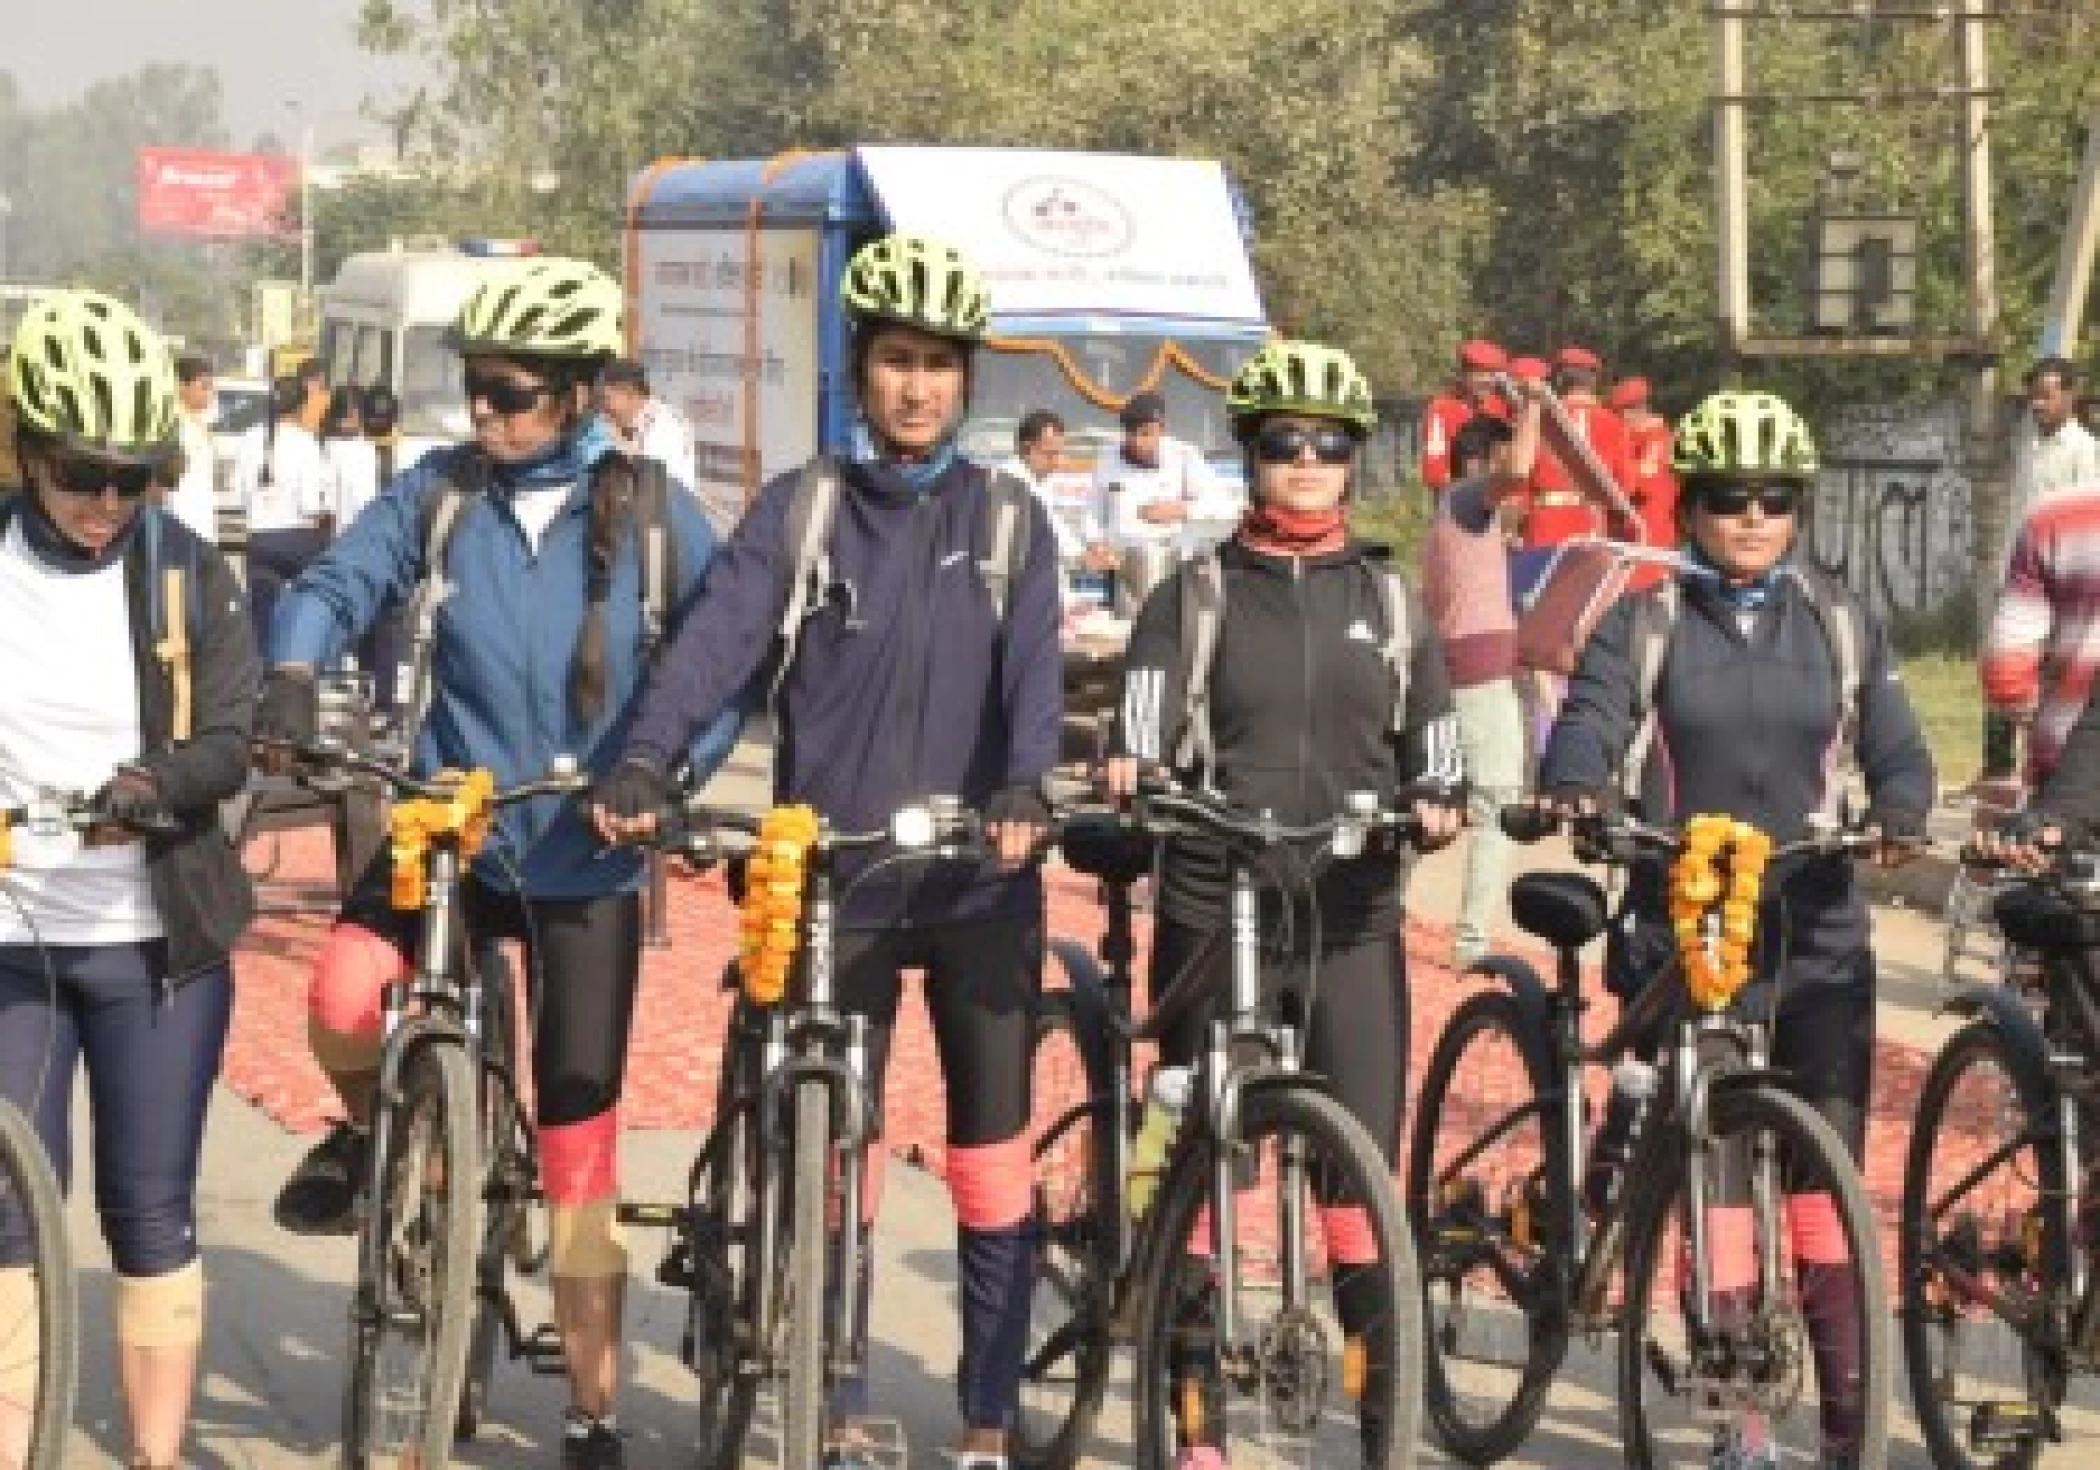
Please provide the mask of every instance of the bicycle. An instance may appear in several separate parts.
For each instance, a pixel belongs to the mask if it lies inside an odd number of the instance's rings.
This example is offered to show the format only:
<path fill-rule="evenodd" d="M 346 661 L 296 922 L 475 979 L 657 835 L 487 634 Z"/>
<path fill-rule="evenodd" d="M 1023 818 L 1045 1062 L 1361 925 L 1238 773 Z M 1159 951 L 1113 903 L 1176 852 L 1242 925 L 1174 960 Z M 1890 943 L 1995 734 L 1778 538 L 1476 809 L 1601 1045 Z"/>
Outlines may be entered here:
<path fill-rule="evenodd" d="M 1465 973 L 1489 984 L 1460 1003 L 1438 1039 L 1417 1105 L 1405 1190 L 1421 1253 L 1429 1341 L 1426 1406 L 1436 1438 L 1459 1460 L 1484 1467 L 1508 1456 L 1530 1435 L 1575 1332 L 1595 1343 L 1617 1329 L 1617 1391 L 1628 1464 L 1645 1468 L 1757 1442 L 1778 1456 L 1802 1405 L 1812 1351 L 1789 1247 L 1782 1195 L 1829 1194 L 1855 1281 L 1837 1284 L 1836 1301 L 1857 1304 L 1863 1401 L 1856 1465 L 1886 1462 L 1887 1305 L 1873 1216 L 1860 1175 L 1839 1136 L 1771 1065 L 1771 1026 L 1717 995 L 1695 1005 L 1680 956 L 1647 983 L 1603 1041 L 1584 1043 L 1581 951 L 1606 930 L 1609 911 L 1603 889 L 1585 873 L 1521 876 L 1510 890 L 1515 923 L 1558 951 L 1553 990 L 1521 958 L 1492 954 Z M 1660 1036 L 1659 1065 L 1633 1077 L 1653 1085 L 1614 1192 L 1585 1201 L 1585 1068 L 1610 1066 L 1647 1049 Z M 1622 818 L 1584 817 L 1573 824 L 1579 856 L 1615 864 L 1681 851 L 1683 835 Z M 1836 829 L 1776 848 L 1770 861 L 1860 853 L 1877 839 Z M 1505 810 L 1505 826 L 1521 841 L 1544 837 L 1558 822 L 1520 806 Z M 1709 1209 L 1749 1198 L 1748 1220 Z M 1717 923 L 1702 919 L 1702 944 L 1717 944 Z M 1818 1457 L 1819 1426 L 1808 1424 L 1809 1457 Z M 1716 1247 L 1725 1225 L 1737 1249 Z"/>
<path fill-rule="evenodd" d="M 836 864 L 842 854 L 891 847 L 877 865 L 982 857 L 987 851 L 979 817 L 951 799 L 940 798 L 898 812 L 887 828 L 853 833 L 818 818 L 806 862 L 806 887 L 796 922 L 798 959 L 785 995 L 769 1001 L 744 988 L 731 1019 L 712 1124 L 695 1157 L 683 1205 L 623 1205 L 622 1222 L 671 1229 L 673 1241 L 658 1280 L 690 1295 L 680 1354 L 698 1380 L 700 1465 L 738 1467 L 761 1386 L 772 1385 L 780 1406 L 779 1464 L 786 1470 L 818 1470 L 829 1438 L 831 1389 L 866 1363 L 866 1328 L 854 1283 L 871 1248 L 863 1210 L 868 1152 L 877 1145 L 877 1102 L 871 1084 L 867 1017 L 842 1011 L 835 988 Z M 722 832 L 758 839 L 761 818 L 688 800 L 660 814 L 655 845 L 703 866 L 729 855 Z"/>
<path fill-rule="evenodd" d="M 417 779 L 375 758 L 332 744 L 286 748 L 310 780 L 368 780 L 395 798 L 389 817 L 394 904 L 420 914 L 414 973 L 387 986 L 382 999 L 382 1040 L 357 1250 L 343 1434 L 345 1465 L 443 1470 L 455 1439 L 470 1438 L 481 1422 L 498 1344 L 540 1374 L 564 1372 L 563 1350 L 550 1324 L 525 1334 L 505 1285 L 506 1268 L 538 1269 L 530 1215 L 541 1203 L 536 1147 L 517 1088 L 509 976 L 491 950 L 474 947 L 461 922 L 459 885 L 497 810 L 542 796 L 577 794 L 588 784 L 572 762 L 559 758 L 546 776 L 499 792 L 486 770 Z"/>
<path fill-rule="evenodd" d="M 1925 1442 L 1940 1467 L 2026 1467 L 2038 1462 L 2046 1444 L 2066 1441 L 2062 1410 L 2075 1378 L 2100 1374 L 2100 1154 L 2090 1139 L 2100 1123 L 2100 968 L 2100 855 L 2067 852 L 2041 875 L 2000 873 L 1996 917 L 2013 958 L 2004 983 L 1966 985 L 1942 1004 L 1966 1022 L 1939 1050 L 1926 1075 L 1905 1167 L 1899 1233 L 1902 1335 L 1913 1401 Z"/>
<path fill-rule="evenodd" d="M 1283 1463 L 1405 1466 L 1413 1463 L 1421 1379 L 1421 1326 L 1413 1246 L 1379 1145 L 1302 1063 L 1297 1025 L 1264 991 L 1260 869 L 1289 849 L 1323 846 L 1325 859 L 1353 858 L 1372 840 L 1409 835 L 1413 819 L 1356 796 L 1339 817 L 1295 828 L 1235 810 L 1212 794 L 1157 789 L 1136 797 L 1128 813 L 1068 814 L 1061 835 L 1068 860 L 1102 881 L 1107 920 L 1102 971 L 1078 944 L 1054 943 L 1071 989 L 1046 995 L 1038 1049 L 1069 1030 L 1084 1064 L 1088 1096 L 1048 1124 L 1035 1148 L 1041 1243 L 1021 1411 L 1008 1444 L 1016 1464 L 1043 1469 L 1075 1465 L 1098 1412 L 1115 1348 L 1137 1351 L 1137 1464 L 1159 1470 L 1173 1464 L 1178 1437 L 1210 1437 L 1196 1420 L 1243 1411 L 1253 1420 L 1213 1437 L 1230 1445 L 1233 1465 Z M 1221 840 L 1231 853 L 1231 986 L 1195 1066 L 1191 1098 L 1143 1217 L 1130 1221 L 1134 1045 L 1156 1041 L 1193 1007 L 1210 1001 L 1196 962 L 1169 984 L 1142 1023 L 1131 1020 L 1132 884 L 1150 869 L 1149 840 L 1181 834 Z M 1334 1330 L 1332 1303 L 1317 1300 L 1308 1210 L 1322 1203 L 1361 1206 L 1385 1281 L 1381 1313 L 1357 1339 Z M 1274 1271 L 1262 1274 L 1240 1228 L 1242 1191 L 1263 1179 L 1275 1237 Z M 1210 1267 L 1190 1267 L 1189 1243 L 1206 1209 Z M 1275 1298 L 1274 1317 L 1250 1329 L 1250 1301 Z"/>
<path fill-rule="evenodd" d="M 76 1282 L 65 1211 L 56 1173 L 32 1124 L 15 1104 L 0 1098 L 0 1412 L 0 1468 L 14 1470 L 57 1470 L 65 1457 L 77 1390 L 80 1325 Z M 13 865 L 13 834 L 19 830 L 44 838 L 61 837 L 110 822 L 91 799 L 79 793 L 45 788 L 21 806 L 0 810 L 0 871 Z M 163 835 L 178 829 L 172 818 L 166 821 L 109 823 L 141 835 Z M 46 1080 L 39 1076 L 29 1094 L 41 1097 Z"/>

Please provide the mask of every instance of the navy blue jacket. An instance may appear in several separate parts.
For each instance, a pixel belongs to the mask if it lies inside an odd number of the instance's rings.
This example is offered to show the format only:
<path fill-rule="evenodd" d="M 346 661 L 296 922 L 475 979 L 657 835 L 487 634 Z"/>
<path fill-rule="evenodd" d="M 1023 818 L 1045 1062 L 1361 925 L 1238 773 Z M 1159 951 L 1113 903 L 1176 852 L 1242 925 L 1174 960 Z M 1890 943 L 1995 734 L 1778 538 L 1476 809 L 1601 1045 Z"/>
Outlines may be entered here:
<path fill-rule="evenodd" d="M 624 739 L 642 673 L 639 563 L 632 535 L 624 540 L 606 603 L 606 696 L 601 716 L 588 724 L 574 711 L 568 694 L 570 669 L 588 598 L 589 487 L 579 482 L 534 549 L 500 486 L 468 500 L 452 527 L 446 560 L 453 590 L 439 611 L 432 660 L 434 696 L 411 761 L 417 772 L 488 766 L 499 788 L 542 776 L 556 755 L 573 755 L 594 775 L 609 770 Z M 436 449 L 394 481 L 283 595 L 272 618 L 270 660 L 323 667 L 364 634 L 387 604 L 405 601 L 423 578 L 423 503 L 460 449 Z M 596 898 L 638 885 L 642 858 L 633 850 L 604 851 L 572 800 L 548 797 L 504 811 L 473 872 L 490 886 L 542 899 Z M 674 485 L 669 499 L 671 532 L 677 544 L 678 602 L 693 594 L 716 547 L 697 500 Z M 719 719 L 691 751 L 696 770 L 709 774 L 725 759 L 736 737 L 740 711 L 726 700 Z"/>
<path fill-rule="evenodd" d="M 803 626 L 796 657 L 780 693 L 774 786 L 777 801 L 806 802 L 847 831 L 883 828 L 898 808 L 933 795 L 952 795 L 977 808 L 1004 786 L 1038 786 L 1057 759 L 1062 721 L 1061 611 L 1054 535 L 1041 505 L 1030 496 L 1029 556 L 1010 592 L 1003 628 L 976 563 L 984 547 L 985 471 L 960 460 L 922 493 L 883 467 L 846 464 L 831 539 L 832 583 Z M 771 663 L 794 569 L 786 523 L 800 470 L 770 482 L 727 541 L 648 681 L 625 753 L 663 766 Z M 841 920 L 854 928 L 1032 912 L 1042 903 L 1038 877 L 968 864 L 879 872 L 846 894 L 861 864 L 841 863 Z"/>

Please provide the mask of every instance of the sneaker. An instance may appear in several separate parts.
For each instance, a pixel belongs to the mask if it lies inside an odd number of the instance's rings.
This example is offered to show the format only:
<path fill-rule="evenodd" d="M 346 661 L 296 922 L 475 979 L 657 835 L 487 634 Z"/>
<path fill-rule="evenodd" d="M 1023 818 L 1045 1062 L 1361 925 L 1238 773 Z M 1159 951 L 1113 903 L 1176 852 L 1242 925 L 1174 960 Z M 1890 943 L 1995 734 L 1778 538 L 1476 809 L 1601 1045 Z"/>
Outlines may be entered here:
<path fill-rule="evenodd" d="M 880 1463 L 871 1446 L 854 1443 L 832 1445 L 825 1450 L 822 1461 L 823 1470 L 880 1470 Z"/>
<path fill-rule="evenodd" d="M 1222 1451 L 1215 1446 L 1205 1445 L 1181 1447 L 1175 1461 L 1175 1470 L 1229 1470 L 1229 1465 Z"/>
<path fill-rule="evenodd" d="M 961 1450 L 950 1449 L 942 1451 L 942 1456 L 954 1470 L 1010 1470 L 1010 1460 L 1005 1455 L 981 1450 Z"/>
<path fill-rule="evenodd" d="M 344 1122 L 336 1122 L 327 1136 L 306 1155 L 278 1195 L 272 1211 L 277 1225 L 290 1233 L 314 1236 L 355 1234 L 357 1205 L 365 1185 L 370 1137 L 365 1130 Z"/>
<path fill-rule="evenodd" d="M 596 1417 L 574 1408 L 565 1411 L 562 1439 L 561 1470 L 621 1470 L 624 1465 L 624 1442 L 613 1416 Z"/>
<path fill-rule="evenodd" d="M 1740 1425 L 1725 1425 L 1717 1428 L 1708 1459 L 1708 1470 L 1777 1470 L 1778 1458 L 1776 1447 L 1769 1442 L 1753 1443 Z"/>

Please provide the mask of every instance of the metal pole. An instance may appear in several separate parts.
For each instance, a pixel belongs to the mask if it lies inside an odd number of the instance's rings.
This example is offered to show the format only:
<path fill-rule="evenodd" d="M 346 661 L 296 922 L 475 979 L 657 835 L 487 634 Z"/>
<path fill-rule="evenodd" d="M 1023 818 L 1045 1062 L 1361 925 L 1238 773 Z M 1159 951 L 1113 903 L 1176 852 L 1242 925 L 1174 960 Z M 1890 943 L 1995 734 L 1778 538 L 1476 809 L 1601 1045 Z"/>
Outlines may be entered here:
<path fill-rule="evenodd" d="M 1988 79 L 1986 0 L 1962 0 L 1960 46 L 1962 84 L 1968 93 L 1962 105 L 1961 163 L 1964 200 L 1965 251 L 1970 290 L 1970 331 L 1979 352 L 1970 386 L 1967 453 L 1976 557 L 1974 571 L 1979 617 L 1987 617 L 1996 599 L 2005 538 L 2008 491 L 1995 345 L 2000 311 L 1996 275 L 1989 136 L 1989 99 L 1982 94 Z"/>
<path fill-rule="evenodd" d="M 1751 330 L 1748 260 L 1745 27 L 1742 11 L 1717 11 L 1715 22 L 1715 166 L 1720 350 L 1725 373 L 1733 375 L 1737 354 Z"/>
<path fill-rule="evenodd" d="M 2079 340 L 2095 256 L 2096 243 L 2100 243 L 2100 108 L 2088 115 L 2084 163 L 2073 198 L 2039 346 L 2040 356 L 2072 356 Z"/>
<path fill-rule="evenodd" d="M 312 296 L 315 234 L 312 212 L 312 188 L 311 179 L 313 132 L 313 124 L 302 116 L 300 166 L 301 245 L 300 310 L 299 331 L 307 331 L 312 319 Z"/>

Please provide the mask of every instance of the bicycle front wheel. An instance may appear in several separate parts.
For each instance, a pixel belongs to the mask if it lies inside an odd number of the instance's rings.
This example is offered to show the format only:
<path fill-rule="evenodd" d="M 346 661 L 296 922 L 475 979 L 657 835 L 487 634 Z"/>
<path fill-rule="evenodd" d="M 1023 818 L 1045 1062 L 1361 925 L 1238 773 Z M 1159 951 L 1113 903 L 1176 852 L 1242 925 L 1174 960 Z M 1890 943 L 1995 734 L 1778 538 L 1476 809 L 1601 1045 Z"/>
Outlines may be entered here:
<path fill-rule="evenodd" d="M 2072 1305 L 2069 1251 L 2078 1247 L 2062 1238 L 2063 1160 L 2052 1120 L 2029 1117 L 2005 1044 L 1994 1026 L 1975 1022 L 1957 1033 L 1934 1060 L 1920 1098 L 1905 1171 L 1899 1245 L 1903 1340 L 1912 1398 L 1923 1439 L 1940 1470 L 2023 1470 L 2038 1460 L 2067 1387 L 2067 1364 L 2052 1313 L 2068 1313 Z"/>
<path fill-rule="evenodd" d="M 78 1308 L 62 1199 L 41 1143 L 21 1112 L 0 1100 L 0 1466 L 21 1466 L 25 1470 L 57 1470 L 63 1461 L 72 1418 L 78 1367 Z"/>
<path fill-rule="evenodd" d="M 1152 1207 L 1153 1249 L 1140 1291 L 1135 1327 L 1137 1464 L 1167 1470 L 1183 1445 L 1215 1445 L 1234 1468 L 1274 1466 L 1400 1470 L 1414 1462 L 1422 1387 L 1421 1298 L 1411 1240 L 1396 1197 L 1390 1167 L 1368 1133 L 1336 1100 L 1307 1086 L 1261 1088 L 1245 1094 L 1234 1156 L 1243 1162 L 1232 1254 L 1240 1317 L 1227 1341 L 1219 1317 L 1222 1265 L 1185 1252 L 1202 1221 L 1201 1248 L 1209 1250 L 1213 1149 L 1181 1147 Z"/>
<path fill-rule="evenodd" d="M 696 1377 L 698 1416 L 697 1464 L 704 1470 L 733 1470 L 744 1463 L 744 1446 L 755 1405 L 758 1378 L 746 1370 L 755 1338 L 757 1308 L 756 1183 L 759 1153 L 757 1102 L 760 1034 L 744 1000 L 738 997 L 728 1030 L 711 1132 L 691 1175 L 686 1250 L 691 1292 L 685 1353 Z"/>
<path fill-rule="evenodd" d="M 482 1190 L 476 1139 L 479 1123 L 473 1069 L 463 1045 L 434 1040 L 416 1043 L 404 1059 L 394 1100 L 385 1101 L 387 1144 L 360 1244 L 361 1261 L 376 1247 L 380 1280 L 361 1282 L 353 1315 L 344 1435 L 346 1464 L 356 1470 L 441 1470 L 448 1463 L 458 1419 L 473 1320 Z"/>
<path fill-rule="evenodd" d="M 827 1270 L 830 1256 L 827 1208 L 831 1193 L 832 1133 L 831 1090 L 823 1080 L 807 1079 L 797 1084 L 793 1096 L 794 1120 L 790 1251 L 780 1457 L 782 1470 L 819 1470 L 823 1449 L 829 1381 L 826 1370 Z"/>
<path fill-rule="evenodd" d="M 1776 1086 L 1740 1083 L 1710 1095 L 1708 1143 L 1690 1143 L 1678 1128 L 1640 1155 L 1628 1204 L 1624 1304 L 1618 1370 L 1626 1454 L 1635 1470 L 1682 1466 L 1825 1463 L 1875 1470 L 1886 1464 L 1890 1354 L 1887 1292 L 1873 1216 L 1856 1167 L 1835 1131 L 1807 1102 Z M 1705 1205 L 1695 1216 L 1689 1187 L 1694 1176 L 1703 1181 Z"/>

